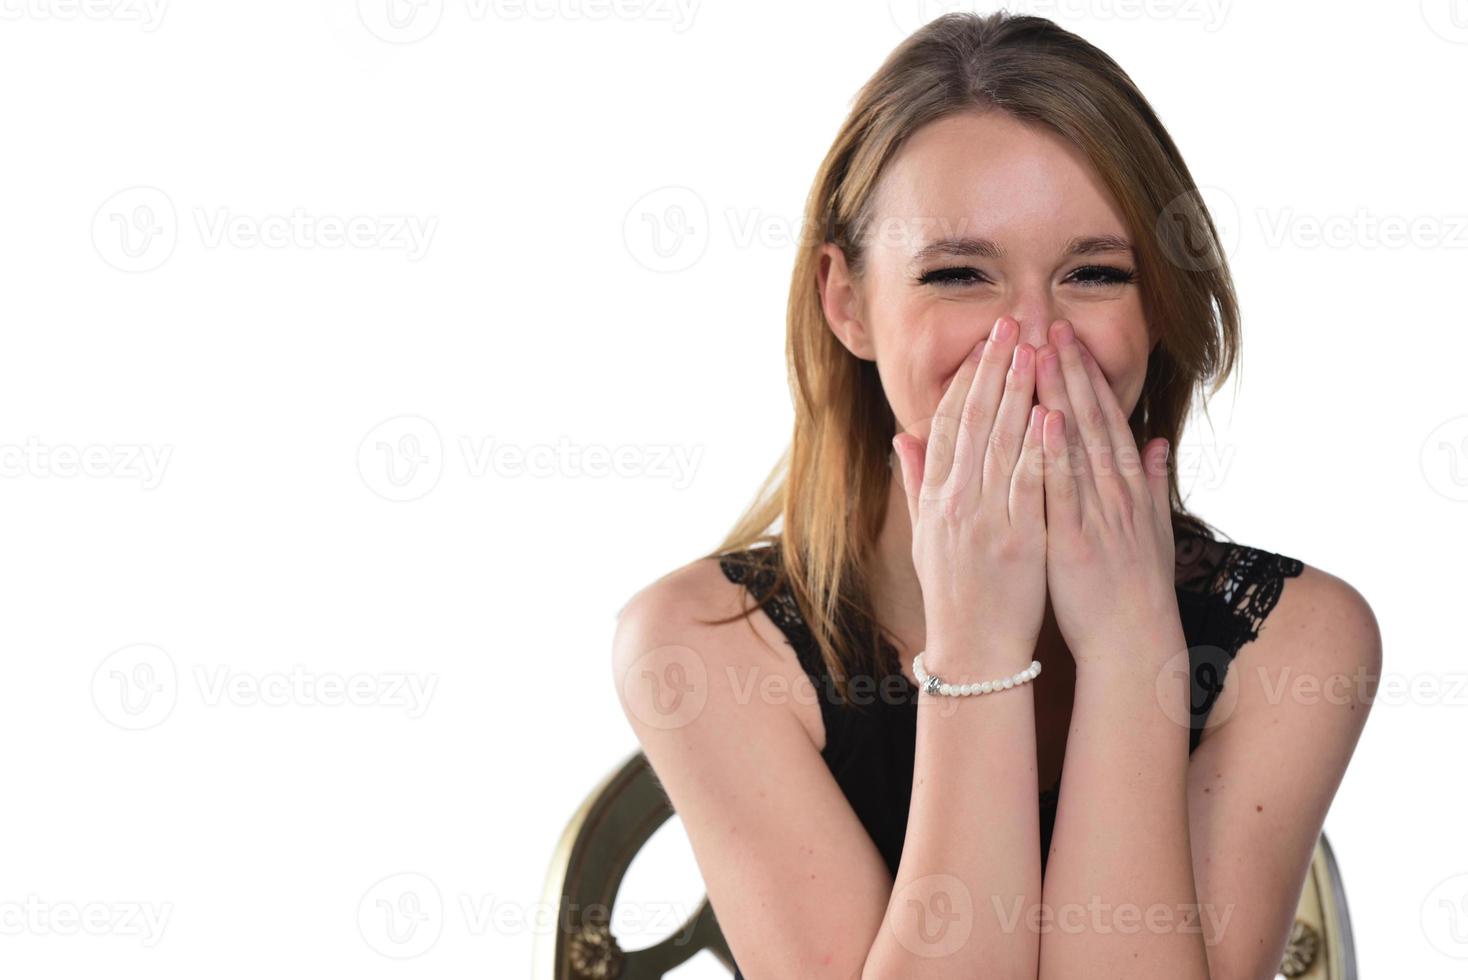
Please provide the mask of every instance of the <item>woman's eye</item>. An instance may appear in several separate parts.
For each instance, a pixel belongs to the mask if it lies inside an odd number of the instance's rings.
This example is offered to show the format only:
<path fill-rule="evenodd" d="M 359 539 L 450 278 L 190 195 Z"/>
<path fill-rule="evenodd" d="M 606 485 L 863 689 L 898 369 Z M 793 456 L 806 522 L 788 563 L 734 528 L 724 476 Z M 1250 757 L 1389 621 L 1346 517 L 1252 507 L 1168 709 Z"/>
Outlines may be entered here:
<path fill-rule="evenodd" d="M 1074 270 L 1069 278 L 1086 288 L 1133 284 L 1136 280 L 1136 274 L 1134 270 L 1110 266 L 1085 266 Z M 933 270 L 916 279 L 918 284 L 945 287 L 967 286 L 989 281 L 983 273 L 971 267 L 947 267 Z"/>
<path fill-rule="evenodd" d="M 922 285 L 934 284 L 943 287 L 970 285 L 984 279 L 983 274 L 972 267 L 947 267 L 933 270 L 919 277 L 917 282 Z"/>
<path fill-rule="evenodd" d="M 1076 269 L 1072 274 L 1077 282 L 1085 286 L 1103 286 L 1131 284 L 1136 281 L 1136 274 L 1134 270 L 1108 266 L 1087 266 Z"/>

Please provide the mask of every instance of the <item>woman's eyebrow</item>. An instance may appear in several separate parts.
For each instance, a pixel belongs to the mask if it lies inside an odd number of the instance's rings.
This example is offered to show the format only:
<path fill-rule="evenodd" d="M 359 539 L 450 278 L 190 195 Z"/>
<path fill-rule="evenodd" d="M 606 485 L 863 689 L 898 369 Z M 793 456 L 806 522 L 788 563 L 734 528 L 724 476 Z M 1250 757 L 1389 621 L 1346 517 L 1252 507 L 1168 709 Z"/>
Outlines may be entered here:
<path fill-rule="evenodd" d="M 912 264 L 917 265 L 929 259 L 941 256 L 956 256 L 1001 259 L 1005 251 L 987 237 L 967 237 L 941 238 L 920 248 L 912 255 Z M 1132 252 L 1132 244 L 1123 237 L 1112 235 L 1092 235 L 1073 238 L 1063 253 L 1064 257 L 1102 254 L 1116 252 Z"/>

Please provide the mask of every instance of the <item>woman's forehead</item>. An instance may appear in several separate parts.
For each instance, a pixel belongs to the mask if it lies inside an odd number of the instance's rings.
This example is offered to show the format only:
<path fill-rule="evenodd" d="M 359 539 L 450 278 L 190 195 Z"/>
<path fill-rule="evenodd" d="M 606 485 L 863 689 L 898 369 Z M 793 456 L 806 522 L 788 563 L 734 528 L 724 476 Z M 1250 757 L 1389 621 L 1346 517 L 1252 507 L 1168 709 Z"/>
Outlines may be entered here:
<path fill-rule="evenodd" d="M 1003 247 L 1027 244 L 1062 250 L 1070 239 L 1080 236 L 1127 235 L 1124 222 L 1100 179 L 1080 150 L 1054 134 L 994 112 L 982 116 L 962 115 L 938 121 L 920 129 L 889 164 L 878 188 L 874 218 L 883 225 L 880 244 L 909 252 L 943 239 L 988 239 Z"/>

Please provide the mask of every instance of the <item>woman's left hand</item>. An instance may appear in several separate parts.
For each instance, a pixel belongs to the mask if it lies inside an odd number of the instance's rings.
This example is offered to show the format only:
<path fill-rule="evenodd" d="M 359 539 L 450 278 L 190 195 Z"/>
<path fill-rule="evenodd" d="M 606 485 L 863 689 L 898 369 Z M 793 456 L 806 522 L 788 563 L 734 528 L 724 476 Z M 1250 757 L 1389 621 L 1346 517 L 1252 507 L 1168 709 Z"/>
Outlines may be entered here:
<path fill-rule="evenodd" d="M 1037 398 L 1048 411 L 1042 428 L 1047 536 L 1047 585 L 1057 625 L 1076 662 L 1077 676 L 1093 670 L 1138 669 L 1148 677 L 1186 647 L 1175 590 L 1175 555 L 1168 481 L 1166 438 L 1153 439 L 1139 452 L 1127 418 L 1097 362 L 1076 337 L 1069 321 L 1057 321 L 1038 365 Z"/>

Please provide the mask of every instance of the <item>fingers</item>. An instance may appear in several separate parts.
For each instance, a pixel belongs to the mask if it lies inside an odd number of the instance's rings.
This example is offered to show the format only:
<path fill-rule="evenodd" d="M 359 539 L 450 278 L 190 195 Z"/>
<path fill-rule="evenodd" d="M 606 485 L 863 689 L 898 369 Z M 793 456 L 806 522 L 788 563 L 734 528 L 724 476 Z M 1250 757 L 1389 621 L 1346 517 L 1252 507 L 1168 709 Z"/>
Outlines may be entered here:
<path fill-rule="evenodd" d="M 1027 342 L 1015 345 L 1003 382 L 1002 393 L 994 421 L 987 437 L 982 486 L 996 488 L 996 493 L 983 494 L 979 506 L 989 506 L 997 512 L 1008 513 L 1016 472 L 1021 454 L 1034 393 L 1034 349 Z M 1009 492 L 999 495 L 997 488 L 1008 488 Z"/>
<path fill-rule="evenodd" d="M 927 495 L 939 495 L 947 492 L 942 489 L 949 481 L 956 462 L 962 462 L 955 454 L 958 444 L 961 416 L 986 343 L 981 340 L 960 367 L 945 392 L 931 421 L 925 455 L 922 481 L 914 487 L 915 492 Z"/>
<path fill-rule="evenodd" d="M 1112 449 L 1113 469 L 1140 501 L 1148 491 L 1142 460 L 1126 416 L 1099 365 L 1083 344 L 1077 341 L 1075 345 L 1092 391 L 1096 398 Z"/>
<path fill-rule="evenodd" d="M 1075 410 L 1072 405 L 1056 344 L 1050 343 L 1040 350 L 1037 360 L 1037 385 L 1040 402 L 1048 409 L 1059 413 L 1058 421 L 1046 421 L 1046 428 L 1057 424 L 1064 425 L 1064 431 L 1057 436 L 1046 435 L 1045 465 L 1047 472 L 1046 485 L 1048 494 L 1050 488 L 1049 469 L 1064 468 L 1075 485 L 1073 491 L 1082 502 L 1094 497 L 1088 456 L 1081 448 L 1080 433 L 1074 421 Z M 1062 455 L 1052 458 L 1051 448 L 1057 449 Z"/>
<path fill-rule="evenodd" d="M 1114 447 L 1106 427 L 1099 401 L 1088 375 L 1072 325 L 1068 321 L 1060 320 L 1051 329 L 1059 354 L 1061 372 L 1065 380 L 1071 410 L 1067 413 L 1079 435 L 1079 446 L 1084 449 L 1092 484 L 1099 492 L 1103 487 L 1114 493 L 1117 478 Z"/>
<path fill-rule="evenodd" d="M 900 473 L 908 508 L 911 525 L 916 528 L 919 510 L 919 494 L 923 482 L 924 458 L 924 448 L 919 440 L 907 433 L 900 433 L 893 439 L 893 446 L 898 458 Z"/>
<path fill-rule="evenodd" d="M 1072 532 L 1080 529 L 1081 505 L 1080 482 L 1068 461 L 1069 451 L 1068 424 L 1063 411 L 1050 409 L 1042 421 L 1043 469 L 1045 516 L 1046 528 Z"/>
<path fill-rule="evenodd" d="M 1012 526 L 1023 528 L 1043 528 L 1045 520 L 1044 479 L 1042 429 L 1046 410 L 1043 406 L 1035 405 L 1028 412 L 1020 454 L 1009 497 L 1009 515 Z"/>
<path fill-rule="evenodd" d="M 955 491 L 962 494 L 964 509 L 977 510 L 986 480 L 994 477 L 998 470 L 990 468 L 989 447 L 1005 391 L 1018 337 L 1018 323 L 1008 316 L 999 318 L 984 349 L 980 364 L 963 408 L 957 451 L 964 456 L 962 464 L 974 477 Z M 1007 484 L 1013 464 L 1010 469 L 1002 474 Z M 1018 445 L 1017 434 L 1009 444 Z"/>
<path fill-rule="evenodd" d="M 1146 462 L 1147 479 L 1146 484 L 1158 514 L 1163 515 L 1168 526 L 1171 522 L 1171 502 L 1169 488 L 1169 461 L 1170 446 L 1167 439 L 1159 438 L 1148 442 L 1144 448 L 1143 457 Z"/>

